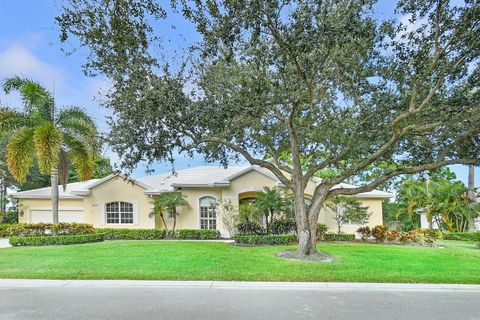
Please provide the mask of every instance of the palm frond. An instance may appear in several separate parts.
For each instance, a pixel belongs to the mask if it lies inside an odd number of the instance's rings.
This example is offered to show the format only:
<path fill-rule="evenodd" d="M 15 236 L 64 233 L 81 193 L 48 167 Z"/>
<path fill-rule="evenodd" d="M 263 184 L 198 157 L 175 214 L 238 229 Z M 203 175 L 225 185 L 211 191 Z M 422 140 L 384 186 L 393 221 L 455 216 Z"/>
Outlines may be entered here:
<path fill-rule="evenodd" d="M 98 147 L 98 133 L 96 125 L 91 117 L 82 109 L 78 107 L 69 107 L 69 108 L 60 110 L 56 122 L 59 128 L 63 131 L 71 135 L 75 136 L 79 139 L 83 140 L 92 146 Z"/>
<path fill-rule="evenodd" d="M 79 176 L 80 180 L 88 180 L 93 176 L 94 172 L 95 164 L 94 159 L 93 152 L 89 145 L 78 139 L 74 136 L 65 133 L 65 142 L 68 147 L 68 155 L 72 162 L 73 166 L 77 172 Z"/>
<path fill-rule="evenodd" d="M 0 108 L 0 133 L 3 133 L 15 130 L 21 128 L 27 124 L 28 118 L 26 114 L 17 111 L 9 108 Z"/>
<path fill-rule="evenodd" d="M 62 133 L 50 122 L 45 122 L 45 123 L 35 128 L 34 134 L 34 138 L 38 164 L 40 173 L 46 174 L 50 174 L 52 168 L 58 167 L 60 158 L 60 149 L 62 142 Z"/>
<path fill-rule="evenodd" d="M 20 94 L 28 113 L 34 112 L 39 113 L 46 119 L 53 120 L 53 115 L 54 99 L 50 92 L 38 83 L 29 79 L 18 77 L 20 76 L 15 76 L 4 79 L 3 86 L 4 91 L 8 94 L 14 91 L 18 91 Z"/>
<path fill-rule="evenodd" d="M 26 181 L 26 178 L 30 170 L 34 163 L 35 151 L 35 144 L 33 138 L 34 132 L 34 128 L 24 128 L 15 133 L 7 146 L 7 165 L 14 179 L 22 183 Z"/>

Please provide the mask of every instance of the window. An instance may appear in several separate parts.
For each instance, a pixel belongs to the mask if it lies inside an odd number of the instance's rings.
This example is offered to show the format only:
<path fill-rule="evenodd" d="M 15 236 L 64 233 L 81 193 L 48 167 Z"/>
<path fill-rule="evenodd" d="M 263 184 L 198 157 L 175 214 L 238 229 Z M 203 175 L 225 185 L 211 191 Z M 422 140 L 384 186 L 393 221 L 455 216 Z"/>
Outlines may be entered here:
<path fill-rule="evenodd" d="M 200 228 L 203 229 L 216 229 L 216 199 L 212 197 L 203 197 L 199 200 L 200 212 Z"/>
<path fill-rule="evenodd" d="M 106 205 L 106 220 L 107 224 L 133 224 L 133 204 L 125 202 L 112 202 L 107 204 Z"/>

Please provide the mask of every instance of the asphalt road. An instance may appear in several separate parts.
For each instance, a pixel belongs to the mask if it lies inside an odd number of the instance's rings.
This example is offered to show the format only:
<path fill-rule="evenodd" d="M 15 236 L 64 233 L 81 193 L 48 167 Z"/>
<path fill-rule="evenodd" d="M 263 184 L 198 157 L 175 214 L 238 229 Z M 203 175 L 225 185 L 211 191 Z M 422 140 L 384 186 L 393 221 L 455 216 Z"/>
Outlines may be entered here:
<path fill-rule="evenodd" d="M 451 319 L 480 319 L 480 289 L 413 287 L 398 287 L 343 285 L 329 287 L 325 286 L 267 286 L 261 284 L 225 285 L 212 285 L 207 282 L 200 285 L 186 283 L 163 285 L 145 284 L 141 282 L 132 284 L 79 281 L 73 284 L 68 282 L 39 282 L 3 283 L 0 279 L 0 320 L 85 319 L 133 319 L 138 320 L 149 319 L 231 319 L 362 319 L 409 319 L 434 320 Z"/>

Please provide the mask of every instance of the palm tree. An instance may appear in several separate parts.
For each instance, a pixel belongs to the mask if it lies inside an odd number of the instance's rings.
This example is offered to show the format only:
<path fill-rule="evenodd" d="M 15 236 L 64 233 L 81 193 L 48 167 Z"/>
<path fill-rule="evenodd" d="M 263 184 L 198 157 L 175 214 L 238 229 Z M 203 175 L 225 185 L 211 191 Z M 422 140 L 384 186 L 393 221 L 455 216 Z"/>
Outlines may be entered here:
<path fill-rule="evenodd" d="M 167 230 L 167 225 L 164 218 L 164 213 L 168 212 L 172 215 L 174 220 L 172 229 L 172 233 L 174 232 L 176 227 L 177 211 L 177 207 L 184 207 L 188 209 L 192 209 L 190 205 L 181 192 L 174 191 L 172 192 L 165 192 L 156 197 L 154 204 L 154 208 L 152 212 L 154 214 L 159 214 Z"/>
<path fill-rule="evenodd" d="M 275 213 L 282 212 L 285 206 L 285 200 L 282 196 L 278 189 L 274 188 L 264 187 L 262 192 L 257 193 L 255 200 L 254 205 L 258 210 L 260 212 L 265 216 L 267 234 L 270 229 L 269 227 L 271 223 L 273 223 Z M 268 220 L 270 216 L 270 221 Z"/>
<path fill-rule="evenodd" d="M 475 188 L 474 182 L 475 178 L 475 167 L 472 165 L 469 166 L 468 181 L 468 195 L 469 201 L 474 205 L 476 201 Z M 475 231 L 475 220 L 471 214 L 470 217 L 468 221 L 468 231 L 472 232 Z"/>
<path fill-rule="evenodd" d="M 150 213 L 150 217 L 157 215 L 160 217 L 164 225 L 166 231 L 168 232 L 168 228 L 167 224 L 165 220 L 165 213 L 166 209 L 164 206 L 164 204 L 161 196 L 156 196 L 155 195 L 152 209 Z"/>
<path fill-rule="evenodd" d="M 7 165 L 14 179 L 20 182 L 25 182 L 29 172 L 36 163 L 41 174 L 50 174 L 53 222 L 58 224 L 59 180 L 65 189 L 68 178 L 68 173 L 71 166 L 76 170 L 81 181 L 90 179 L 94 171 L 95 156 L 99 148 L 97 129 L 92 119 L 81 109 L 77 107 L 72 107 L 57 109 L 52 94 L 39 84 L 31 80 L 16 76 L 5 79 L 2 86 L 7 95 L 15 90 L 19 92 L 24 104 L 22 112 L 7 108 L 0 108 L 0 131 L 4 133 L 8 132 L 10 136 L 7 148 Z"/>

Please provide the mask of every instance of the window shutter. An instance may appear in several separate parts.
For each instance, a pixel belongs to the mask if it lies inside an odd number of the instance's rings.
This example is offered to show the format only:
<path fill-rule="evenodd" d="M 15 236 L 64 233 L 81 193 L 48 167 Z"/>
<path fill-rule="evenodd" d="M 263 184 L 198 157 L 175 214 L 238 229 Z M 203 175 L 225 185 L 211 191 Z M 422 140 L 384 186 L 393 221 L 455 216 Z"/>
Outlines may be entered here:
<path fill-rule="evenodd" d="M 133 205 L 133 224 L 138 225 L 138 202 L 134 202 Z"/>
<path fill-rule="evenodd" d="M 100 205 L 100 225 L 105 225 L 106 221 L 105 210 L 105 202 L 101 202 Z"/>

